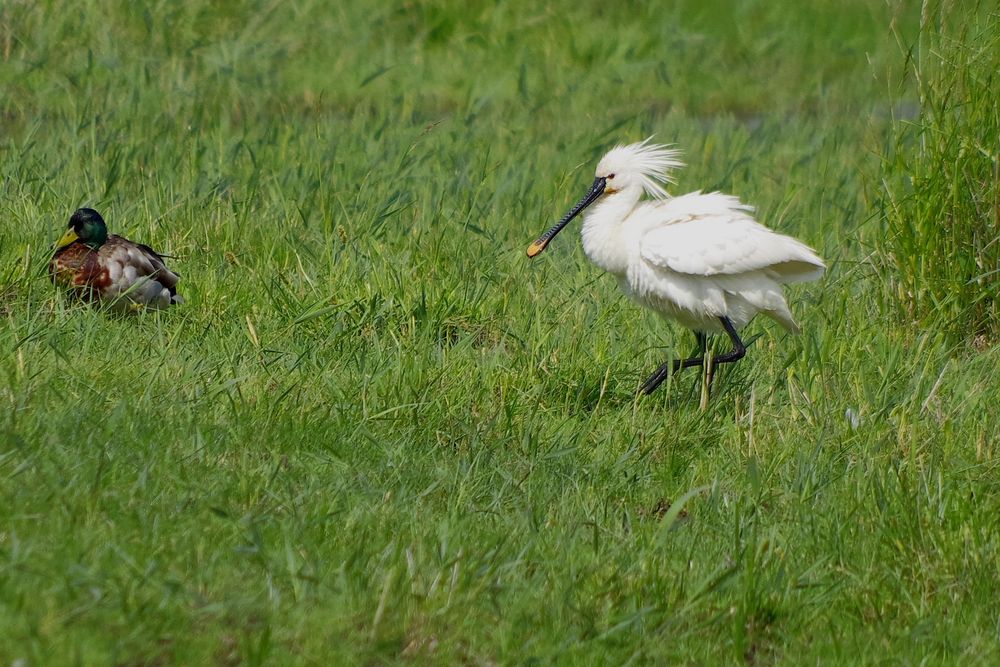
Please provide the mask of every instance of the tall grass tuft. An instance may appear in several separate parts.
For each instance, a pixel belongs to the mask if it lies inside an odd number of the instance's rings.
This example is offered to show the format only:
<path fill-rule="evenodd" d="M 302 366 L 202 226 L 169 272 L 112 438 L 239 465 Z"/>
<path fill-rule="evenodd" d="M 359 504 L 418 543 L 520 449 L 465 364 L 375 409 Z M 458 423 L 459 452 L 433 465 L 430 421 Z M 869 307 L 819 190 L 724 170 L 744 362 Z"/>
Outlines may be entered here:
<path fill-rule="evenodd" d="M 876 257 L 884 278 L 889 309 L 897 311 L 903 320 L 921 326 L 936 325 L 956 341 L 996 342 L 1000 337 L 1000 308 L 996 299 L 1000 285 L 1000 162 L 1000 13 L 958 3 L 923 3 L 919 42 L 908 54 L 908 75 L 912 75 L 918 102 L 915 119 L 906 120 L 894 113 L 892 136 L 883 161 L 879 202 L 886 236 L 877 243 Z M 906 110 L 905 98 L 894 108 Z"/>

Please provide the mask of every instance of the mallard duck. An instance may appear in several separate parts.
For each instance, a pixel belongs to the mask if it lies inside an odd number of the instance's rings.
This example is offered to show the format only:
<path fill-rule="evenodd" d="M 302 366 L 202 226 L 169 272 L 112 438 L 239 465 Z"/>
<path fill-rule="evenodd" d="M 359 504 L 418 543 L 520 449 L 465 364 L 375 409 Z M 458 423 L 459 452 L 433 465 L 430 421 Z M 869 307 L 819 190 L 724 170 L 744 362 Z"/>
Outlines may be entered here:
<path fill-rule="evenodd" d="M 73 295 L 85 301 L 105 304 L 117 311 L 135 311 L 143 308 L 162 309 L 184 300 L 175 292 L 179 276 L 166 267 L 163 257 L 149 247 L 107 232 L 105 221 L 95 209 L 82 208 L 75 211 L 69 221 L 68 228 L 58 242 L 49 266 L 51 279 L 55 285 L 65 287 Z"/>

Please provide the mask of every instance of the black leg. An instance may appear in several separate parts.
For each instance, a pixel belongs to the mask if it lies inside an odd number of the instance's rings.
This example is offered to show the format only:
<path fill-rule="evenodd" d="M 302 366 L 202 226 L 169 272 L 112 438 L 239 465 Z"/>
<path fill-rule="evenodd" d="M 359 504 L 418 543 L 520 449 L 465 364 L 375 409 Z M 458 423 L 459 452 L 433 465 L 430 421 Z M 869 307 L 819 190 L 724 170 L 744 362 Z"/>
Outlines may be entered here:
<path fill-rule="evenodd" d="M 641 387 L 641 391 L 647 395 L 655 391 L 666 378 L 684 368 L 702 365 L 707 348 L 707 334 L 695 331 L 698 348 L 696 352 L 702 355 L 681 360 L 674 360 L 670 362 L 666 362 L 657 369 L 646 381 Z"/>
<path fill-rule="evenodd" d="M 685 368 L 703 365 L 707 342 L 707 335 L 702 332 L 695 332 L 702 356 L 689 358 L 665 363 L 658 368 L 646 381 L 639 390 L 648 395 L 657 389 L 667 377 Z M 737 361 L 745 356 L 746 348 L 729 318 L 724 316 L 719 318 L 726 332 L 729 336 L 733 344 L 733 349 L 729 352 L 714 359 L 713 364 L 729 363 Z"/>
<path fill-rule="evenodd" d="M 736 362 L 746 355 L 746 349 L 735 328 L 728 317 L 721 317 L 720 320 L 723 326 L 730 338 L 733 344 L 733 349 L 729 352 L 714 359 L 714 364 Z"/>
<path fill-rule="evenodd" d="M 728 317 L 722 317 L 720 319 L 733 344 L 733 349 L 729 352 L 714 359 L 712 364 L 709 368 L 708 376 L 706 381 L 708 389 L 710 389 L 717 364 L 734 362 L 743 358 L 747 352 L 744 344 Z"/>
<path fill-rule="evenodd" d="M 697 357 L 667 362 L 660 366 L 646 381 L 641 387 L 641 391 L 645 394 L 650 394 L 658 388 L 666 378 L 684 368 L 702 365 L 704 361 L 703 357 Z"/>

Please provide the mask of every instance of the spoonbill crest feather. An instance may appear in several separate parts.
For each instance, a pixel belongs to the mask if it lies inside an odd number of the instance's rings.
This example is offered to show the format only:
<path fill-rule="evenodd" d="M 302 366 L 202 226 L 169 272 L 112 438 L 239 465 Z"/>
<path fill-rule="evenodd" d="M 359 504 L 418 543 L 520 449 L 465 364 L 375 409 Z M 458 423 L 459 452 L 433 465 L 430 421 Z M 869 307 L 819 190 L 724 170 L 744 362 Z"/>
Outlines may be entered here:
<path fill-rule="evenodd" d="M 642 142 L 616 146 L 605 155 L 598 164 L 596 171 L 598 177 L 614 176 L 607 186 L 612 190 L 618 190 L 633 184 L 639 184 L 648 196 L 658 200 L 663 200 L 669 196 L 663 186 L 675 183 L 670 171 L 686 166 L 680 159 L 680 151 L 662 145 L 650 143 L 651 137 Z"/>

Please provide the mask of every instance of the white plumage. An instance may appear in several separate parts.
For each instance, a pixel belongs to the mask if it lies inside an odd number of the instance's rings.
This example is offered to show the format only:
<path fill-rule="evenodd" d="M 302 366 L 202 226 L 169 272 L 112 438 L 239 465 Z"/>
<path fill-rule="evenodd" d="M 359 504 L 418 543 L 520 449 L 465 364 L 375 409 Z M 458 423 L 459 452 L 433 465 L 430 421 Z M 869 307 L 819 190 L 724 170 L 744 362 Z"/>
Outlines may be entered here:
<path fill-rule="evenodd" d="M 727 194 L 694 192 L 671 198 L 661 185 L 670 182 L 669 170 L 683 166 L 677 152 L 648 141 L 614 148 L 599 163 L 591 190 L 564 218 L 529 247 L 528 256 L 536 256 L 569 221 L 589 205 L 582 229 L 583 248 L 592 262 L 615 276 L 625 294 L 636 302 L 701 333 L 728 332 L 734 343 L 733 358 L 719 357 L 718 362 L 734 361 L 743 356 L 743 346 L 735 332 L 760 312 L 772 318 L 794 333 L 799 331 L 783 296 L 782 284 L 814 280 L 823 274 L 825 265 L 812 249 L 795 239 L 775 232 L 752 219 L 752 208 Z M 675 363 L 673 370 L 703 363 L 697 358 Z M 671 370 L 661 367 L 658 381 L 643 388 L 651 392 Z M 653 199 L 641 200 L 644 192 Z"/>

